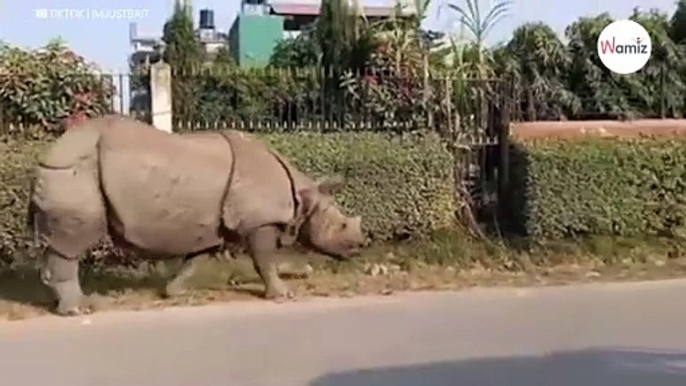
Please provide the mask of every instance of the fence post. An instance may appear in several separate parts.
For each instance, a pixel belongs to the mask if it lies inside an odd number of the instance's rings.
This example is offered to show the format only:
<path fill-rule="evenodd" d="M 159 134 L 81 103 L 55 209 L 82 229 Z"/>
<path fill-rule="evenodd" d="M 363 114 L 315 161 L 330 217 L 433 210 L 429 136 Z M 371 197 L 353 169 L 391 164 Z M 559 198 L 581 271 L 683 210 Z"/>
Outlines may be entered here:
<path fill-rule="evenodd" d="M 510 120 L 511 90 L 507 82 L 501 90 L 499 101 L 498 128 L 498 145 L 499 149 L 498 180 L 498 199 L 499 215 L 506 220 L 509 220 L 510 193 Z"/>
<path fill-rule="evenodd" d="M 666 102 L 665 97 L 666 99 L 665 90 L 665 72 L 664 65 L 662 65 L 660 71 L 659 91 L 660 95 L 660 118 L 665 120 L 666 116 Z"/>
<path fill-rule="evenodd" d="M 172 109 L 171 68 L 169 64 L 160 61 L 154 64 L 150 67 L 150 80 L 151 102 L 151 107 L 152 125 L 160 130 L 171 133 L 172 131 Z"/>

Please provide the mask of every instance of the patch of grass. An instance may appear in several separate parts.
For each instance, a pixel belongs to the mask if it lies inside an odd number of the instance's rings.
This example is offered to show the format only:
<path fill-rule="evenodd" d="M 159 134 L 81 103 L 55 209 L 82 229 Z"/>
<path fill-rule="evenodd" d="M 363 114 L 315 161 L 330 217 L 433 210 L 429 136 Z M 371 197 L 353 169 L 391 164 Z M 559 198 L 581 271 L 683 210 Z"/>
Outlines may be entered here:
<path fill-rule="evenodd" d="M 546 285 L 605 280 L 651 279 L 680 276 L 686 273 L 686 260 L 681 252 L 684 246 L 672 241 L 661 239 L 635 239 L 611 237 L 595 237 L 582 240 L 552 241 L 531 245 L 516 239 L 501 245 L 485 244 L 466 238 L 458 233 L 447 231 L 426 238 L 370 247 L 360 257 L 346 261 L 332 260 L 317 254 L 288 251 L 281 258 L 280 274 L 299 297 L 314 296 L 353 296 L 359 294 L 390 294 L 396 291 L 429 290 L 451 290 L 474 286 L 515 286 Z M 262 296 L 263 286 L 248 257 L 241 253 L 229 260 L 209 259 L 199 262 L 195 275 L 189 280 L 189 292 L 178 297 L 163 300 L 160 293 L 181 262 L 173 260 L 142 265 L 136 269 L 112 268 L 90 268 L 85 264 L 82 272 L 82 283 L 85 293 L 91 295 L 95 310 L 116 309 L 143 309 L 179 305 L 199 305 L 211 302 L 253 299 Z M 0 318 L 19 319 L 47 312 L 52 304 L 49 293 L 39 280 L 37 270 L 25 267 L 18 267 L 11 270 L 0 271 Z"/>
<path fill-rule="evenodd" d="M 545 241 L 529 247 L 527 252 L 532 258 L 532 262 L 538 266 L 553 266 L 572 262 L 576 263 L 586 261 L 591 261 L 604 265 L 631 264 L 639 264 L 655 262 L 659 264 L 668 260 L 682 257 L 685 245 L 681 242 L 667 238 L 650 237 L 636 238 L 597 235 L 581 239 Z"/>

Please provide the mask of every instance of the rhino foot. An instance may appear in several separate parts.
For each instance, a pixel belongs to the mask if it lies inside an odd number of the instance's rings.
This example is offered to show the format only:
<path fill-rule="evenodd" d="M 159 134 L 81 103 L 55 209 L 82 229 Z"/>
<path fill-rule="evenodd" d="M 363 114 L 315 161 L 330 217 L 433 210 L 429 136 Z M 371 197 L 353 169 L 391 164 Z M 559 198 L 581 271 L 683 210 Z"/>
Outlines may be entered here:
<path fill-rule="evenodd" d="M 58 301 L 56 301 L 53 307 L 54 313 L 60 316 L 65 316 L 69 317 L 78 316 L 84 315 L 92 313 L 88 307 L 76 306 L 66 306 Z"/>
<path fill-rule="evenodd" d="M 185 283 L 181 283 L 177 281 L 173 281 L 168 284 L 165 288 L 163 292 L 163 297 L 167 298 L 171 298 L 179 296 L 183 294 L 187 291 L 187 287 Z"/>
<path fill-rule="evenodd" d="M 65 309 L 56 308 L 56 313 L 61 316 L 65 316 L 70 317 L 83 315 L 85 313 L 78 307 L 75 308 Z"/>
<path fill-rule="evenodd" d="M 268 287 L 265 292 L 265 298 L 269 300 L 273 300 L 277 302 L 282 302 L 296 298 L 294 292 L 287 288 L 287 287 L 283 282 L 278 285 Z"/>

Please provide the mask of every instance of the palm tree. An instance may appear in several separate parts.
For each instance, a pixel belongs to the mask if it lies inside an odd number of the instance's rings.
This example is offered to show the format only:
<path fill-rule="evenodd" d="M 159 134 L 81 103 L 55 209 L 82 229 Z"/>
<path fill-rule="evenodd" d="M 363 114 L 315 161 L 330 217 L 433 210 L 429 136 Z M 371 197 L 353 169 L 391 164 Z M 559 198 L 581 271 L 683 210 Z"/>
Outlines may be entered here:
<path fill-rule="evenodd" d="M 461 25 L 469 31 L 473 37 L 472 47 L 462 45 L 457 49 L 461 49 L 476 53 L 476 62 L 474 63 L 477 76 L 481 78 L 488 78 L 493 76 L 493 69 L 490 58 L 484 47 L 485 41 L 490 31 L 508 14 L 512 1 L 508 0 L 498 0 L 486 13 L 484 17 L 478 0 L 463 0 L 465 6 L 461 6 L 453 3 L 447 3 L 449 9 L 457 13 L 460 17 Z"/>
<path fill-rule="evenodd" d="M 421 24 L 425 17 L 431 0 L 413 0 L 411 8 L 407 13 L 409 7 L 400 0 L 396 0 L 396 4 L 390 18 L 381 22 L 381 25 L 376 26 L 380 31 L 377 37 L 388 45 L 392 50 L 395 56 L 394 63 L 396 73 L 401 72 L 401 64 L 407 61 L 417 63 L 426 67 L 428 59 L 428 47 L 425 46 L 421 34 Z"/>
<path fill-rule="evenodd" d="M 541 22 L 524 24 L 515 30 L 512 38 L 507 45 L 496 50 L 495 54 L 500 74 L 511 80 L 514 87 L 514 96 L 523 103 L 517 105 L 515 113 L 519 113 L 520 108 L 524 110 L 525 119 L 529 121 L 538 120 L 542 118 L 560 118 L 563 114 L 563 110 L 570 110 L 574 112 L 579 108 L 579 102 L 575 95 L 566 89 L 566 73 L 571 63 L 571 59 L 565 46 L 551 27 Z"/>
<path fill-rule="evenodd" d="M 449 8 L 461 15 L 461 22 L 473 35 L 478 46 L 482 47 L 488 34 L 499 21 L 506 16 L 512 3 L 510 0 L 501 0 L 495 3 L 489 11 L 482 17 L 479 0 L 464 0 L 466 8 L 452 3 L 448 4 Z"/>
<path fill-rule="evenodd" d="M 456 12 L 460 19 L 460 25 L 472 34 L 472 40 L 468 41 L 453 42 L 453 69 L 456 75 L 452 85 L 454 103 L 462 116 L 460 124 L 465 127 L 472 126 L 477 131 L 483 131 L 486 126 L 488 115 L 488 101 L 493 95 L 493 83 L 486 81 L 495 77 L 495 63 L 493 59 L 492 52 L 485 47 L 485 41 L 490 31 L 508 14 L 512 1 L 508 0 L 497 0 L 484 14 L 478 0 L 462 0 L 463 4 L 448 3 L 447 5 L 451 11 Z M 476 78 L 477 82 L 465 81 L 470 78 Z"/>
<path fill-rule="evenodd" d="M 492 83 L 485 81 L 495 78 L 495 64 L 492 52 L 485 47 L 485 42 L 488 35 L 499 22 L 508 15 L 512 0 L 497 0 L 483 15 L 479 0 L 463 0 L 463 6 L 453 3 L 447 3 L 450 10 L 457 13 L 460 19 L 460 26 L 472 34 L 472 40 L 453 41 L 453 69 L 457 76 L 453 82 L 453 96 L 458 109 L 463 117 L 461 124 L 465 126 L 473 125 L 477 131 L 483 131 L 486 125 L 488 105 L 487 100 L 492 97 Z M 476 83 L 464 81 L 470 78 L 481 80 Z"/>

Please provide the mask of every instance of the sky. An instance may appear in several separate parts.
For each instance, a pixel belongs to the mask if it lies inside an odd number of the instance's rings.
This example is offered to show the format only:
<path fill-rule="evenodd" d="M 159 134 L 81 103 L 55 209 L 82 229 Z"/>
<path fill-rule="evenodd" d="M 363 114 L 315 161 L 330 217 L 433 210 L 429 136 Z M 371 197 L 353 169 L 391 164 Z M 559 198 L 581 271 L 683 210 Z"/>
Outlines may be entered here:
<path fill-rule="evenodd" d="M 127 59 L 132 50 L 129 40 L 129 22 L 137 22 L 139 35 L 160 35 L 164 23 L 169 17 L 173 9 L 173 0 L 0 0 L 0 39 L 7 43 L 35 48 L 44 45 L 51 39 L 59 36 L 77 53 L 98 65 L 106 72 L 126 73 L 128 69 Z M 532 21 L 545 21 L 561 34 L 566 26 L 581 16 L 609 12 L 616 18 L 628 17 L 636 5 L 642 9 L 657 8 L 671 14 L 675 8 L 676 0 L 514 0 L 508 17 L 502 20 L 490 33 L 488 41 L 492 43 L 507 40 L 515 28 L 522 23 Z M 213 8 L 215 23 L 218 29 L 228 31 L 238 12 L 240 0 L 195 0 L 192 4 L 197 24 L 199 10 L 203 8 Z M 460 5 L 463 0 L 433 0 L 425 26 L 435 30 L 447 30 L 454 24 L 456 17 L 448 8 L 440 5 L 452 1 Z M 368 0 L 364 4 L 372 5 L 389 4 L 391 0 Z M 140 11 L 118 17 L 110 11 L 127 10 Z M 273 0 L 273 2 L 309 2 L 317 0 Z M 59 15 L 55 11 L 69 9 L 71 16 Z M 480 0 L 485 10 L 492 0 Z M 39 10 L 50 10 L 47 14 Z"/>

